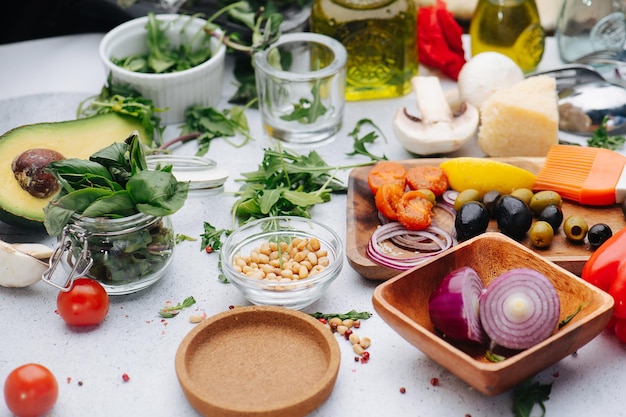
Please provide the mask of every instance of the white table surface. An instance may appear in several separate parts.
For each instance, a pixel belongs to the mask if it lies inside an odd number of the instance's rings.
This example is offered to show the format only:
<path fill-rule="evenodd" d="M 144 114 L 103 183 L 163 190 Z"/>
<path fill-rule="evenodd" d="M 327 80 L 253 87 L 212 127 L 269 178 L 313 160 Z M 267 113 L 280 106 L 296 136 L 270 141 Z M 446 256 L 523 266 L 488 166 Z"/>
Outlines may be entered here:
<path fill-rule="evenodd" d="M 113 297 L 109 314 L 101 325 L 88 331 L 72 329 L 55 313 L 56 290 L 42 281 L 26 289 L 0 288 L 0 382 L 14 368 L 27 362 L 38 362 L 50 368 L 60 384 L 59 399 L 49 416 L 126 416 L 177 417 L 198 415 L 185 399 L 175 373 L 174 357 L 181 340 L 195 326 L 188 321 L 189 315 L 198 311 L 211 315 L 224 311 L 231 305 L 247 305 L 234 286 L 218 282 L 218 254 L 208 255 L 199 249 L 199 242 L 184 242 L 178 246 L 172 267 L 162 280 L 148 289 L 132 295 Z M 329 399 L 309 416 L 319 417 L 428 416 L 446 417 L 511 416 L 512 392 L 492 397 L 484 396 L 435 363 L 395 333 L 381 318 L 374 314 L 358 331 L 359 335 L 372 337 L 371 360 L 366 364 L 355 363 L 351 346 L 339 338 L 342 360 L 336 385 Z M 80 97 L 97 93 L 106 80 L 97 52 L 100 33 L 30 41 L 0 46 L 0 131 L 28 122 L 72 119 Z M 538 374 L 537 380 L 544 383 L 554 382 L 550 399 L 546 404 L 548 416 L 624 416 L 624 384 L 626 380 L 626 347 L 606 331 L 576 353 Z M 240 172 L 254 170 L 261 160 L 262 150 L 271 144 L 263 135 L 257 111 L 249 111 L 248 116 L 255 141 L 239 151 L 219 139 L 212 143 L 208 155 L 231 172 L 224 195 L 190 199 L 184 208 L 172 218 L 177 233 L 200 237 L 204 220 L 219 228 L 231 228 L 230 213 L 234 198 L 229 192 L 240 188 L 234 180 Z M 330 165 L 362 161 L 365 157 L 346 157 L 352 149 L 352 140 L 348 135 L 360 118 L 369 117 L 386 132 L 388 143 L 378 140 L 371 149 L 374 154 L 384 153 L 391 159 L 411 158 L 392 135 L 391 116 L 400 105 L 413 105 L 413 94 L 399 99 L 348 103 L 343 128 L 333 142 L 316 149 Z M 374 312 L 371 299 L 376 282 L 362 278 L 345 261 L 343 271 L 324 297 L 303 311 L 346 312 L 352 309 Z M 332 195 L 332 201 L 314 208 L 313 217 L 326 223 L 346 237 L 346 195 Z M 197 305 L 164 323 L 156 312 L 167 300 L 178 302 L 191 295 L 197 300 Z M 0 223 L 0 238 L 9 241 L 39 241 L 54 245 L 45 235 L 29 232 Z M 542 69 L 558 63 L 554 42 L 550 39 Z M 456 155 L 482 155 L 474 143 L 458 151 Z M 228 79 L 225 83 L 222 109 L 235 88 Z M 0 400 L 0 417 L 11 415 Z M 193 144 L 187 144 L 179 152 L 194 153 Z M 440 386 L 430 385 L 431 378 L 438 378 Z M 123 373 L 130 375 L 130 381 L 122 382 Z M 177 133 L 174 125 L 165 136 Z M 341 172 L 341 176 L 347 180 L 349 172 Z"/>

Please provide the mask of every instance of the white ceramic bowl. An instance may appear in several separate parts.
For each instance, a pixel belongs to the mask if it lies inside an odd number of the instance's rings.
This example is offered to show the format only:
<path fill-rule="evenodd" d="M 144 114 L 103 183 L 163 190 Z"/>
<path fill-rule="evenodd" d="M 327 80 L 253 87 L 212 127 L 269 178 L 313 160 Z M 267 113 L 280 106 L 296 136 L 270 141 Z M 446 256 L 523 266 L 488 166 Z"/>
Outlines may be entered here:
<path fill-rule="evenodd" d="M 257 305 L 279 306 L 299 310 L 308 306 L 320 298 L 329 286 L 339 275 L 343 265 L 344 250 L 342 241 L 336 232 L 329 227 L 313 220 L 296 216 L 279 216 L 265 218 L 248 223 L 232 232 L 222 246 L 220 253 L 222 270 L 227 279 L 239 289 L 247 300 Z M 321 244 L 321 248 L 327 252 L 329 264 L 322 272 L 300 279 L 278 281 L 248 277 L 233 266 L 233 261 L 237 255 L 248 256 L 265 242 L 292 242 L 295 238 L 308 239 L 317 238 Z"/>
<path fill-rule="evenodd" d="M 158 115 L 167 124 L 184 122 L 184 111 L 190 106 L 196 104 L 208 107 L 217 105 L 221 97 L 226 46 L 217 39 L 211 39 L 212 58 L 197 66 L 183 71 L 159 74 L 133 72 L 120 67 L 111 62 L 111 57 L 120 59 L 130 55 L 148 52 L 146 24 L 149 18 L 145 16 L 124 23 L 113 29 L 104 36 L 99 46 L 99 55 L 105 66 L 107 74 L 111 73 L 114 82 L 128 85 L 140 92 L 146 98 L 150 98 L 157 107 L 171 109 Z M 169 23 L 167 34 L 172 46 L 180 44 L 180 30 L 184 28 L 189 40 L 207 22 L 199 18 L 174 14 L 161 14 L 156 16 L 159 21 Z"/>

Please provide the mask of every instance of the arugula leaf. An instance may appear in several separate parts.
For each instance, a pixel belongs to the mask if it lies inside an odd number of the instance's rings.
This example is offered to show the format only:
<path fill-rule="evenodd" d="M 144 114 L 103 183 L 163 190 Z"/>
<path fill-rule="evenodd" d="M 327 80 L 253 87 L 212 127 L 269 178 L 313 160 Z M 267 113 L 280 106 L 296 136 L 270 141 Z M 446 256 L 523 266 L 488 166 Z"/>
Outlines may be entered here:
<path fill-rule="evenodd" d="M 289 215 L 305 217 L 309 218 L 311 206 L 329 201 L 332 193 L 341 193 L 346 192 L 347 188 L 333 173 L 339 170 L 368 165 L 372 163 L 333 167 L 328 165 L 316 151 L 310 151 L 306 156 L 280 149 L 265 149 L 263 159 L 257 170 L 243 173 L 238 182 L 244 182 L 236 194 L 238 198 L 234 205 L 232 212 L 234 217 L 238 217 L 242 222 L 270 216 Z"/>
<path fill-rule="evenodd" d="M 101 114 L 117 113 L 135 118 L 141 121 L 143 127 L 147 134 L 158 143 L 160 140 L 165 128 L 157 114 L 169 110 L 169 108 L 159 108 L 154 105 L 152 100 L 144 98 L 139 92 L 127 85 L 113 83 L 111 74 L 109 74 L 107 82 L 98 95 L 86 99 L 80 103 L 77 109 L 77 118 L 83 118 Z"/>
<path fill-rule="evenodd" d="M 193 237 L 183 234 L 176 234 L 175 237 L 175 243 L 178 244 L 183 242 L 184 241 L 196 241 L 197 239 Z"/>
<path fill-rule="evenodd" d="M 372 161 L 387 160 L 387 158 L 384 154 L 381 156 L 377 156 L 371 153 L 366 149 L 366 145 L 374 142 L 379 137 L 377 131 L 387 143 L 387 140 L 381 129 L 370 119 L 360 119 L 353 130 L 348 135 L 352 137 L 354 142 L 353 145 L 354 149 L 353 152 L 347 153 L 348 156 L 363 155 L 369 157 Z M 371 125 L 376 131 L 370 132 L 361 138 L 359 138 L 360 131 L 363 125 Z"/>
<path fill-rule="evenodd" d="M 203 226 L 204 228 L 204 233 L 201 234 L 202 239 L 201 244 L 201 249 L 210 252 L 215 251 L 221 249 L 222 243 L 221 239 L 223 234 L 227 236 L 233 231 L 226 229 L 218 229 L 213 226 L 208 222 L 204 222 Z"/>
<path fill-rule="evenodd" d="M 603 120 L 600 125 L 593 134 L 588 140 L 587 143 L 589 147 L 604 148 L 614 150 L 621 149 L 626 141 L 626 137 L 622 136 L 613 136 L 608 134 L 607 124 L 608 120 L 608 116 L 605 116 Z"/>
<path fill-rule="evenodd" d="M 585 303 L 582 303 L 577 307 L 575 311 L 562 320 L 558 323 L 558 327 L 559 329 L 563 327 L 569 323 L 581 310 Z"/>
<path fill-rule="evenodd" d="M 293 104 L 293 111 L 288 114 L 280 116 L 280 119 L 287 121 L 296 121 L 302 124 L 310 124 L 315 123 L 316 120 L 327 112 L 327 108 L 322 103 L 320 95 L 320 86 L 321 80 L 316 80 L 311 92 L 313 99 L 312 101 L 307 98 L 301 98 L 298 103 Z"/>
<path fill-rule="evenodd" d="M 183 302 L 178 304 L 174 306 L 169 306 L 162 308 L 158 311 L 159 315 L 164 318 L 172 318 L 176 316 L 182 309 L 190 307 L 196 303 L 196 301 L 193 296 L 188 296 Z"/>
<path fill-rule="evenodd" d="M 515 417 L 530 417 L 530 414 L 535 404 L 539 405 L 542 411 L 541 417 L 545 415 L 546 410 L 544 402 L 549 400 L 550 392 L 551 394 L 552 383 L 548 384 L 542 384 L 538 382 L 532 382 L 532 378 L 530 378 L 518 385 L 514 391 L 513 406 L 513 413 Z"/>
<path fill-rule="evenodd" d="M 245 107 L 234 106 L 229 110 L 227 109 L 221 112 L 213 107 L 205 107 L 198 105 L 194 105 L 185 110 L 185 123 L 181 131 L 182 135 L 160 146 L 159 149 L 166 149 L 179 142 L 183 142 L 194 139 L 198 141 L 198 147 L 197 156 L 202 156 L 208 152 L 210 143 L 213 139 L 222 137 L 237 148 L 245 145 L 248 141 L 253 139 L 251 135 L 247 119 L 244 112 Z M 242 143 L 236 144 L 226 139 L 234 136 L 238 133 L 243 135 L 245 139 Z"/>

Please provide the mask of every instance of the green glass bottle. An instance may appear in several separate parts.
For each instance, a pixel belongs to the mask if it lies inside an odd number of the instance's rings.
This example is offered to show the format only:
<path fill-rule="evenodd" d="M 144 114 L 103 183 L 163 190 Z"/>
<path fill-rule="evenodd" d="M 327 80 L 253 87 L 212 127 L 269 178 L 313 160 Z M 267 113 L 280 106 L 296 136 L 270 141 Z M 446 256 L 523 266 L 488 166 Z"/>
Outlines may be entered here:
<path fill-rule="evenodd" d="M 535 70 L 542 58 L 545 46 L 545 34 L 541 24 L 539 15 L 535 0 L 479 0 L 470 24 L 471 50 L 472 55 L 476 55 L 482 52 L 489 51 L 499 52 L 513 59 L 525 73 Z"/>
<path fill-rule="evenodd" d="M 312 7 L 310 26 L 312 31 L 330 36 L 340 41 L 346 48 L 348 52 L 346 84 L 346 99 L 351 101 L 397 97 L 404 95 L 411 91 L 410 78 L 417 74 L 418 63 L 416 48 L 416 8 L 413 0 L 315 0 Z"/>

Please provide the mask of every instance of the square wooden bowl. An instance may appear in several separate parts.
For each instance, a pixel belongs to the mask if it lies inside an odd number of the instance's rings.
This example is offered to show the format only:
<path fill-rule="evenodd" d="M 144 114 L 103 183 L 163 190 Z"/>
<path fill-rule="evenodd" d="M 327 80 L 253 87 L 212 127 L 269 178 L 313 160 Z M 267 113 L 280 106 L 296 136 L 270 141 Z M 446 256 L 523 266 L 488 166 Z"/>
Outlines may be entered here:
<path fill-rule="evenodd" d="M 374 308 L 389 325 L 404 338 L 436 362 L 479 391 L 487 395 L 496 395 L 509 389 L 574 352 L 597 336 L 606 326 L 612 314 L 613 300 L 611 296 L 588 283 L 503 234 L 495 232 L 489 232 L 462 243 L 421 266 L 405 272 L 379 285 L 373 295 Z M 470 266 L 476 270 L 486 286 L 499 275 L 510 269 L 524 267 L 533 269 L 543 274 L 554 284 L 559 296 L 561 308 L 559 322 L 572 314 L 581 306 L 580 310 L 569 323 L 556 331 L 549 338 L 526 350 L 509 352 L 506 359 L 500 362 L 490 362 L 485 355 L 490 346 L 458 343 L 444 339 L 429 318 L 428 303 L 430 295 L 447 274 L 463 266 Z"/>

